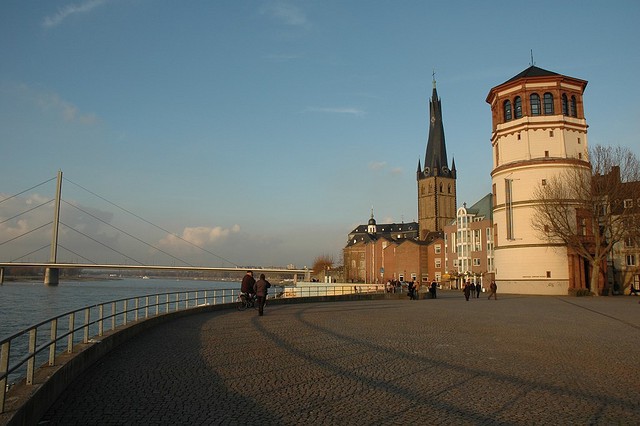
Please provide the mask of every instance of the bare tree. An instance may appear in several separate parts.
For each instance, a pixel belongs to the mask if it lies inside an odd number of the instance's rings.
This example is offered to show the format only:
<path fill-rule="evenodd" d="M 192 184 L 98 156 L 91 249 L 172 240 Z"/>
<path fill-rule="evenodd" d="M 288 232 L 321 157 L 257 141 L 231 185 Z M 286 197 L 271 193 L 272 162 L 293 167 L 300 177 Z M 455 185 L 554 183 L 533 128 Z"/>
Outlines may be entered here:
<path fill-rule="evenodd" d="M 314 274 L 317 275 L 324 271 L 325 273 L 327 269 L 332 267 L 334 263 L 332 256 L 325 254 L 316 257 L 314 261 L 312 269 Z"/>
<path fill-rule="evenodd" d="M 636 207 L 631 209 L 625 200 L 632 200 L 637 207 L 638 189 L 640 182 L 640 161 L 628 148 L 595 146 L 589 153 L 590 169 L 586 166 L 569 168 L 542 183 L 534 190 L 535 210 L 532 220 L 532 227 L 551 244 L 562 244 L 589 262 L 591 271 L 591 290 L 596 296 L 601 269 L 617 242 L 630 237 L 637 241 L 639 234 L 639 225 L 640 210 Z"/>

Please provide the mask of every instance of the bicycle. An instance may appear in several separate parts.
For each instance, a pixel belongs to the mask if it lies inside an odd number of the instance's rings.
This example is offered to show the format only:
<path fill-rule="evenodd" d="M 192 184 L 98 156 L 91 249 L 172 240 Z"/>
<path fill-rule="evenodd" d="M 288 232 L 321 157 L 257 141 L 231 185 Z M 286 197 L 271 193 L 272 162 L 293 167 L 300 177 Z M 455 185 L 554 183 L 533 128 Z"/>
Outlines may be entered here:
<path fill-rule="evenodd" d="M 255 295 L 250 296 L 244 293 L 240 293 L 237 298 L 237 308 L 239 311 L 243 311 L 248 308 L 254 308 L 254 306 L 257 310 L 257 299 Z"/>

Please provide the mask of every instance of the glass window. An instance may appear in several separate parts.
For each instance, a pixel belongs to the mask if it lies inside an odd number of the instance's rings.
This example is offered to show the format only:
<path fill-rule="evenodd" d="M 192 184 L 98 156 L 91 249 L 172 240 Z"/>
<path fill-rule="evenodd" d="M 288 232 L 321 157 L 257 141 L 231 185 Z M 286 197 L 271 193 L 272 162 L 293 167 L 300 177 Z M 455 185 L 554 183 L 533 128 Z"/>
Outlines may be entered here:
<path fill-rule="evenodd" d="M 507 121 L 511 120 L 512 118 L 512 112 L 511 103 L 509 100 L 505 100 L 503 105 L 504 113 L 504 120 Z"/>
<path fill-rule="evenodd" d="M 540 98 L 538 94 L 534 93 L 530 95 L 530 99 L 531 115 L 540 115 L 541 113 L 540 102 Z"/>
<path fill-rule="evenodd" d="M 434 250 L 435 254 L 440 254 L 441 252 L 441 246 L 442 245 L 438 244 L 434 246 Z"/>
<path fill-rule="evenodd" d="M 624 208 L 629 208 L 633 207 L 633 200 L 631 199 L 625 199 L 624 202 Z"/>
<path fill-rule="evenodd" d="M 626 256 L 626 265 L 629 266 L 636 266 L 635 255 L 631 254 Z"/>
<path fill-rule="evenodd" d="M 576 97 L 574 96 L 571 97 L 570 108 L 570 115 L 573 117 L 577 117 L 577 112 Z"/>
<path fill-rule="evenodd" d="M 553 95 L 548 92 L 544 94 L 544 114 L 546 115 L 550 115 L 554 114 Z"/>
<path fill-rule="evenodd" d="M 562 114 L 565 115 L 569 115 L 568 99 L 566 94 L 562 94 L 561 100 L 562 102 Z"/>
<path fill-rule="evenodd" d="M 514 104 L 515 116 L 516 119 L 522 117 L 522 104 L 521 99 L 518 95 L 514 100 Z"/>

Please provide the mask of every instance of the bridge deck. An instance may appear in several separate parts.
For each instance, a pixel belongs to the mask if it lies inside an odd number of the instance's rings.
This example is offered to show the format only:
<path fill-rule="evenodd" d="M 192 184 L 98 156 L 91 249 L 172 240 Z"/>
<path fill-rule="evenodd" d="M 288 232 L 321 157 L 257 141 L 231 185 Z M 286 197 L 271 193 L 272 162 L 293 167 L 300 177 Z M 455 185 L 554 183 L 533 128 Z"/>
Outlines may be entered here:
<path fill-rule="evenodd" d="M 70 387 L 43 418 L 43 422 L 66 424 L 491 424 L 639 424 L 640 418 L 640 370 L 637 366 L 640 343 L 640 306 L 636 297 L 571 298 L 498 295 L 498 301 L 486 300 L 486 296 L 466 302 L 459 292 L 440 292 L 438 300 L 409 301 L 405 299 L 268 306 L 262 318 L 254 311 L 224 311 L 190 316 L 164 324 L 112 352 Z"/>

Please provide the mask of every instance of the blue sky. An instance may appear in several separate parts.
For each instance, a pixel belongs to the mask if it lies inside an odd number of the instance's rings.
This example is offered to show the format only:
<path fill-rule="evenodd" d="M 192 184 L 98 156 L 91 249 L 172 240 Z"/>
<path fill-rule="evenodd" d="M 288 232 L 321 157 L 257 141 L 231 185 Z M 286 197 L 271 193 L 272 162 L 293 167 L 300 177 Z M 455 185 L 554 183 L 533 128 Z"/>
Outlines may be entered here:
<path fill-rule="evenodd" d="M 640 156 L 640 90 L 637 82 L 640 3 L 633 1 L 542 1 L 535 2 L 303 0 L 299 1 L 5 0 L 0 3 L 0 141 L 3 161 L 0 170 L 0 200 L 55 176 L 59 168 L 72 183 L 64 183 L 60 259 L 72 261 L 120 262 L 124 254 L 145 263 L 179 264 L 156 248 L 197 265 L 311 265 L 316 256 L 328 254 L 338 262 L 349 231 L 368 220 L 372 205 L 379 223 L 417 220 L 415 171 L 419 159 L 424 160 L 433 69 L 442 106 L 449 161 L 456 158 L 459 204 L 475 202 L 491 190 L 490 108 L 484 101 L 490 89 L 529 67 L 532 49 L 536 66 L 589 81 L 584 97 L 590 144 L 627 146 Z M 52 220 L 49 205 L 0 224 L 0 243 Z M 6 219 L 55 196 L 53 182 L 0 204 L 0 218 Z M 45 229 L 0 246 L 0 260 L 12 260 L 48 243 Z M 87 193 L 80 186 L 229 261 L 204 253 Z M 119 251 L 109 251 L 69 228 L 81 231 Z M 48 260 L 48 250 L 40 250 L 21 260 Z M 141 244 L 126 233 L 137 236 L 151 245 Z M 84 212 L 90 212 L 104 221 L 98 222 Z"/>

